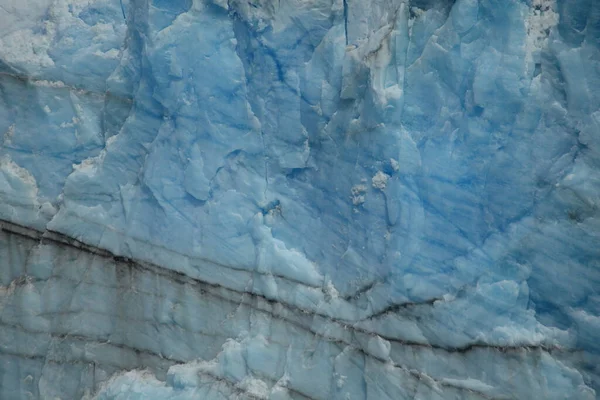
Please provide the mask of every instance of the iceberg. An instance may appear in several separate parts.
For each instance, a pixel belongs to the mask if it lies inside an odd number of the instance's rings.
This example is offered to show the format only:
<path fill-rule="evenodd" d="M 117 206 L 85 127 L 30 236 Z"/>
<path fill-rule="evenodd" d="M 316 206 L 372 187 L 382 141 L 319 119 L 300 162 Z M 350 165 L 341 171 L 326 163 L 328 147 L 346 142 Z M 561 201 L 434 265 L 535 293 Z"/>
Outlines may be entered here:
<path fill-rule="evenodd" d="M 172 400 L 197 399 L 596 399 L 600 389 L 600 2 L 594 0 L 226 0 L 8 0 L 0 8 L 0 399 Z"/>

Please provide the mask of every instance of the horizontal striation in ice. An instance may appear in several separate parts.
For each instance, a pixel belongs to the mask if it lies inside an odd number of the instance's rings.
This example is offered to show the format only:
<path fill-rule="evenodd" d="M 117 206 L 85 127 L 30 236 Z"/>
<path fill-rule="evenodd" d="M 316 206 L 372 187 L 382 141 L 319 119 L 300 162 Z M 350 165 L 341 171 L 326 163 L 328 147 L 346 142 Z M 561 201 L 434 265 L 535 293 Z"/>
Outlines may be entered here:
<path fill-rule="evenodd" d="M 592 1 L 394 0 L 177 1 L 51 0 L 0 9 L 0 217 L 2 221 L 0 315 L 0 395 L 10 398 L 199 398 L 424 398 L 594 398 L 599 387 L 600 269 L 600 3 Z"/>

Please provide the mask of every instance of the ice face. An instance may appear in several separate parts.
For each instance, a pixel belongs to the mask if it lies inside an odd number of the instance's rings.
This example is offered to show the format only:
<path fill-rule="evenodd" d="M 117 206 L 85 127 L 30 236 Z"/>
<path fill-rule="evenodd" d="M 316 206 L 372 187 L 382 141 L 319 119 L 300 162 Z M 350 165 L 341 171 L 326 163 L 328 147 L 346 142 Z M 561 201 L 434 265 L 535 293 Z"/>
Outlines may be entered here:
<path fill-rule="evenodd" d="M 180 0 L 34 0 L 0 6 L 0 221 L 0 399 L 51 398 L 142 399 L 298 399 L 595 398 L 600 381 L 600 3 L 593 0 L 370 0 Z"/>

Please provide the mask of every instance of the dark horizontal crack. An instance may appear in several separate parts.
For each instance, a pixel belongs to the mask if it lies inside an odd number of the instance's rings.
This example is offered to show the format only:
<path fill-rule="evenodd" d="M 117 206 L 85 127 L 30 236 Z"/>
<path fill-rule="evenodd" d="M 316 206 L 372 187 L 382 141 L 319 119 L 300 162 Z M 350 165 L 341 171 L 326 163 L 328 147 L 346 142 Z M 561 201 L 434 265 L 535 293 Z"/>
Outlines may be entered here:
<path fill-rule="evenodd" d="M 37 360 L 57 364 L 61 365 L 65 364 L 72 365 L 84 365 L 99 364 L 93 361 L 77 360 L 55 360 L 49 359 L 44 355 L 37 355 L 25 354 L 8 350 L 0 347 L 0 355 L 12 356 L 13 357 L 30 360 Z"/>
<path fill-rule="evenodd" d="M 47 241 L 60 245 L 65 245 L 91 254 L 110 259 L 117 263 L 123 263 L 141 270 L 149 270 L 168 279 L 183 283 L 192 283 L 205 285 L 210 288 L 223 289 L 256 299 L 260 299 L 272 305 L 279 304 L 285 306 L 291 311 L 322 318 L 346 328 L 350 328 L 361 333 L 380 337 L 391 342 L 409 346 L 416 346 L 437 349 L 452 352 L 463 353 L 475 348 L 487 348 L 506 351 L 515 350 L 533 350 L 537 349 L 545 351 L 568 351 L 560 346 L 553 346 L 541 344 L 533 345 L 523 345 L 505 346 L 482 343 L 473 343 L 460 347 L 450 347 L 426 343 L 409 341 L 386 336 L 352 325 L 357 322 L 331 317 L 322 313 L 303 309 L 295 305 L 276 299 L 272 299 L 257 293 L 243 292 L 217 284 L 206 282 L 174 270 L 146 262 L 115 255 L 107 250 L 89 245 L 65 235 L 51 231 L 46 231 L 57 237 L 49 237 L 45 234 L 35 229 L 23 226 L 4 220 L 0 220 L 1 230 L 43 243 Z M 421 303 L 404 303 L 391 305 L 379 313 L 391 313 L 407 306 L 432 304 L 436 300 L 431 300 Z M 210 294 L 232 303 L 231 299 L 211 293 Z M 18 229 L 10 229 L 11 226 Z M 271 314 L 266 310 L 261 310 Z"/>
<path fill-rule="evenodd" d="M 42 236 L 41 241 L 47 240 L 56 243 L 62 243 L 80 250 L 86 252 L 104 257 L 111 258 L 116 262 L 129 264 L 150 265 L 155 268 L 166 269 L 185 275 L 185 274 L 175 271 L 153 263 L 115 254 L 109 251 L 83 242 L 56 231 L 48 230 Z M 250 274 L 267 275 L 286 280 L 292 283 L 312 288 L 320 289 L 320 286 L 313 286 L 306 283 L 286 276 L 271 272 L 269 274 L 258 271 L 240 268 L 220 263 L 212 260 L 189 256 L 181 254 L 189 259 L 209 263 L 221 268 L 242 272 Z M 157 247 L 161 246 L 146 242 L 144 243 Z M 165 248 L 166 251 L 172 252 L 173 251 Z M 209 285 L 210 283 L 198 280 Z"/>
<path fill-rule="evenodd" d="M 437 297 L 433 298 L 420 301 L 397 303 L 389 305 L 360 320 L 360 321 L 371 320 L 387 314 L 392 314 L 408 308 L 420 306 L 432 306 L 437 301 L 444 301 L 443 297 Z M 374 288 L 380 281 L 373 281 L 360 288 L 355 292 L 342 298 L 346 301 L 349 302 L 365 294 Z"/>
<path fill-rule="evenodd" d="M 21 234 L 42 242 L 46 240 L 57 244 L 61 244 L 76 248 L 82 251 L 108 258 L 112 258 L 116 262 L 131 264 L 137 264 L 175 272 L 184 275 L 184 274 L 153 263 L 115 254 L 105 249 L 92 245 L 86 243 L 57 231 L 49 230 L 43 232 L 0 219 L 0 224 L 7 224 L 19 227 L 23 230 L 31 230 L 31 232 L 24 232 Z M 321 286 L 310 285 L 304 282 L 282 275 L 272 272 L 268 273 L 231 266 L 212 260 L 199 257 L 194 257 L 179 253 L 193 261 L 205 262 L 221 268 L 251 274 L 266 275 L 281 279 L 296 284 L 315 289 L 321 289 Z M 173 251 L 160 245 L 136 239 L 141 242 L 152 246 L 156 248 L 162 248 L 169 252 L 173 253 Z M 210 283 L 195 279 L 201 282 L 208 284 Z"/>
<path fill-rule="evenodd" d="M 542 350 L 548 352 L 558 351 L 569 352 L 575 351 L 549 346 L 497 346 L 479 343 L 474 343 L 464 347 L 456 347 L 450 348 L 401 340 L 346 324 L 341 320 L 322 317 L 330 322 L 338 324 L 340 328 L 350 329 L 356 332 L 370 336 L 378 336 L 391 342 L 409 346 L 415 346 L 450 352 L 464 353 L 476 348 L 497 350 L 501 352 L 524 350 Z M 268 314 L 271 318 L 283 321 L 331 342 L 356 347 L 356 343 L 351 343 L 335 337 L 329 336 L 316 332 L 299 322 L 260 307 L 247 300 L 242 299 L 240 303 L 261 312 Z M 177 327 L 189 333 L 215 337 L 223 337 L 223 335 L 202 331 L 189 330 L 175 323 L 171 324 L 144 319 L 127 317 L 127 320 L 155 325 L 163 325 L 171 327 Z M 74 310 L 63 312 L 50 312 L 35 314 L 42 317 L 48 316 L 87 313 L 119 318 L 118 315 L 89 310 Z M 241 304 L 229 298 L 221 296 L 210 291 L 200 289 L 203 294 L 237 306 Z M 23 286 L 31 283 L 42 282 L 47 282 L 47 280 L 30 280 L 23 277 L 13 282 L 15 287 Z M 293 306 L 286 306 L 289 311 L 295 312 L 298 318 L 312 316 Z M 243 293 L 245 295 L 262 300 L 272 305 L 278 303 L 250 293 Z M 181 284 L 211 285 L 200 282 L 195 282 L 193 278 L 188 278 L 193 282 L 186 282 L 175 279 L 171 280 Z M 153 297 L 166 298 L 156 293 L 136 289 L 137 292 Z M 70 280 L 74 283 L 81 283 L 71 278 L 53 275 L 49 278 Z M 95 282 L 86 282 L 86 283 L 118 289 L 121 286 L 102 285 Z M 154 273 L 168 279 L 165 275 L 140 268 L 139 271 Z M 74 337 L 77 335 L 65 334 L 60 334 Z M 48 333 L 41 331 L 40 333 Z M 222 289 L 231 290 L 226 288 Z"/>
<path fill-rule="evenodd" d="M 0 355 L 4 355 L 24 359 L 40 361 L 48 364 L 67 365 L 89 365 L 98 366 L 109 365 L 124 370 L 123 366 L 100 363 L 95 361 L 75 360 L 62 360 L 50 359 L 44 355 L 29 355 L 16 352 L 12 352 L 5 349 L 0 348 Z M 245 395 L 250 399 L 257 400 L 261 400 L 262 398 L 240 388 L 234 385 L 236 384 L 224 378 L 210 373 L 206 371 L 201 371 L 200 374 L 208 377 L 218 382 L 227 386 L 230 390 L 239 395 Z M 290 392 L 309 400 L 317 400 L 297 390 L 288 387 L 284 387 Z M 171 365 L 180 365 L 185 364 L 182 362 L 176 362 Z"/>
<path fill-rule="evenodd" d="M 365 284 L 352 293 L 348 294 L 342 298 L 347 301 L 351 301 L 354 299 L 356 299 L 362 295 L 366 293 L 375 287 L 377 284 L 383 282 L 379 280 L 375 280 Z"/>
<path fill-rule="evenodd" d="M 46 331 L 41 331 L 28 329 L 18 324 L 11 324 L 0 322 L 0 327 L 10 328 L 33 334 L 47 335 L 52 339 L 63 341 L 67 340 L 80 341 L 101 346 L 109 346 L 132 351 L 138 357 L 144 355 L 154 357 L 168 362 L 167 368 L 173 365 L 181 365 L 191 361 L 189 360 L 168 357 L 150 350 L 135 347 L 108 341 L 101 341 L 94 338 L 83 335 L 75 334 L 57 334 Z M 69 360 L 53 359 L 48 357 L 48 355 L 32 354 L 25 354 L 7 350 L 0 347 L 0 355 L 3 354 L 26 359 L 37 360 L 56 364 L 85 365 L 95 364 L 100 366 L 105 365 L 117 368 L 122 370 L 127 369 L 124 365 L 114 364 L 92 360 L 74 359 Z M 201 374 L 208 376 L 231 387 L 232 390 L 239 394 L 245 394 L 254 399 L 260 399 L 260 398 L 238 387 L 234 386 L 235 383 L 217 375 L 201 370 Z M 312 400 L 314 399 L 296 388 L 284 387 L 290 392 L 307 399 Z M 154 366 L 144 365 L 139 363 L 135 368 L 152 368 L 165 370 L 165 367 L 158 365 Z M 273 384 L 274 380 L 266 376 L 261 376 L 262 379 L 269 379 Z"/>
<path fill-rule="evenodd" d="M 399 304 L 394 304 L 390 305 L 379 311 L 371 315 L 368 319 L 374 319 L 380 316 L 387 314 L 393 314 L 398 312 L 403 309 L 411 307 L 424 306 L 432 306 L 438 301 L 444 301 L 443 298 L 434 298 L 416 302 L 407 302 Z"/>
<path fill-rule="evenodd" d="M 63 341 L 66 340 L 80 341 L 101 346 L 108 346 L 133 352 L 138 357 L 144 355 L 161 359 L 173 364 L 182 364 L 187 360 L 180 360 L 167 357 L 153 351 L 139 348 L 119 343 L 113 343 L 107 340 L 99 340 L 84 335 L 63 333 L 59 334 L 46 331 L 32 330 L 26 328 L 19 324 L 12 324 L 4 322 L 0 322 L 0 327 L 9 328 L 32 334 L 43 335 L 48 335 L 50 338 Z M 47 359 L 47 356 L 17 353 L 5 351 L 6 349 L 0 348 L 0 353 L 5 353 L 26 358 L 36 359 L 41 358 Z M 73 363 L 91 363 L 104 364 L 123 369 L 123 365 L 104 363 L 99 363 L 96 361 L 72 360 Z M 71 361 L 59 360 L 54 361 L 67 363 Z M 146 365 L 139 365 L 142 367 L 150 367 Z"/>
<path fill-rule="evenodd" d="M 100 346 L 105 345 L 132 351 L 137 357 L 145 355 L 165 360 L 171 365 L 182 365 L 191 360 L 185 360 L 167 357 L 153 351 L 108 341 L 101 341 L 94 338 L 83 335 L 73 334 L 57 334 L 45 331 L 39 331 L 27 329 L 20 325 L 0 322 L 0 326 L 7 327 L 33 334 L 49 335 L 52 339 L 63 340 L 83 341 L 81 342 L 96 344 Z M 94 364 L 111 366 L 120 369 L 126 370 L 128 368 L 119 364 L 114 364 L 99 362 L 92 360 L 81 360 L 74 359 L 70 360 L 50 359 L 48 355 L 32 354 L 28 354 L 13 352 L 0 348 L 0 354 L 4 354 L 25 359 L 38 360 L 57 364 L 84 365 Z M 471 392 L 480 396 L 486 399 L 493 399 L 482 393 L 466 388 L 446 382 L 434 380 L 437 384 Z M 372 355 L 359 348 L 350 345 L 352 348 L 363 356 L 372 358 L 382 363 L 389 363 L 389 361 Z M 405 368 L 394 363 L 394 366 L 401 369 L 416 379 L 421 380 L 425 375 L 419 372 Z M 297 389 L 285 386 L 287 390 L 308 399 L 313 398 Z M 144 365 L 140 363 L 134 368 L 150 368 L 163 369 L 165 367 Z M 218 376 L 206 373 L 217 380 L 232 384 L 231 382 Z M 341 344 L 344 348 L 348 343 L 336 343 Z M 318 337 L 322 337 L 322 335 L 312 332 Z M 272 379 L 267 377 L 262 377 L 272 381 Z"/>
<path fill-rule="evenodd" d="M 181 284 L 190 284 L 206 287 L 205 294 L 237 305 L 242 304 L 246 305 L 273 318 L 282 320 L 289 324 L 342 347 L 348 346 L 365 356 L 384 363 L 390 363 L 389 359 L 384 359 L 368 352 L 355 340 L 348 341 L 341 338 L 328 336 L 315 331 L 301 323 L 283 315 L 279 315 L 273 311 L 264 309 L 253 303 L 261 300 L 271 305 L 281 305 L 301 319 L 305 317 L 319 317 L 329 322 L 351 331 L 373 337 L 380 337 L 392 343 L 418 348 L 431 349 L 451 353 L 464 353 L 479 349 L 497 351 L 502 353 L 518 351 L 567 352 L 573 351 L 558 346 L 536 345 L 503 346 L 480 343 L 474 343 L 460 347 L 450 347 L 432 344 L 409 341 L 386 336 L 354 326 L 351 322 L 331 317 L 321 313 L 304 310 L 294 305 L 249 292 L 242 292 L 216 284 L 209 283 L 189 276 L 180 272 L 149 263 L 115 255 L 104 249 L 94 247 L 65 236 L 48 237 L 45 233 L 0 219 L 1 230 L 36 241 L 42 242 L 46 240 L 54 244 L 69 247 L 98 256 L 109 259 L 117 263 L 124 264 L 143 272 L 147 271 Z M 440 385 L 474 393 L 486 399 L 491 398 L 484 393 L 447 382 L 437 380 L 423 373 L 413 370 L 395 362 L 391 362 L 393 366 L 402 370 L 419 380 L 426 376 Z M 240 304 L 226 297 L 214 293 L 211 289 L 221 289 L 235 293 L 241 296 Z M 71 239 L 67 243 L 64 239 Z"/>
<path fill-rule="evenodd" d="M 62 365 L 86 365 L 101 366 L 106 364 L 93 361 L 77 360 L 60 360 L 50 359 L 46 356 L 42 355 L 29 355 L 5 350 L 0 348 L 0 355 L 5 355 L 24 359 L 40 361 L 44 363 Z M 234 383 L 226 379 L 210 373 L 203 371 L 200 374 L 215 380 L 218 383 L 224 384 L 233 392 L 239 395 L 244 395 L 253 400 L 259 400 L 262 398 L 253 394 L 238 387 L 236 387 Z M 292 389 L 286 388 L 291 392 L 310 400 L 315 400 L 310 397 L 303 394 Z M 122 366 L 112 365 L 111 366 L 124 370 Z M 184 363 L 178 362 L 171 365 L 180 365 Z"/>

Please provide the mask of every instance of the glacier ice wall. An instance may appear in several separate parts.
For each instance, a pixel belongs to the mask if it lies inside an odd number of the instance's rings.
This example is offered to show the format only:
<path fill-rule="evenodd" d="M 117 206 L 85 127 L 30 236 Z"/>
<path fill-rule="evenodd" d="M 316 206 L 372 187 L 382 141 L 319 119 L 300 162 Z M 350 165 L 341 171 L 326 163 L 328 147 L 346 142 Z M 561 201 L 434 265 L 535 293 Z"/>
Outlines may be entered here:
<path fill-rule="evenodd" d="M 0 6 L 0 326 L 0 399 L 58 398 L 135 399 L 257 398 L 298 399 L 595 398 L 600 385 L 600 2 L 592 0 L 97 0 L 29 0 Z"/>

